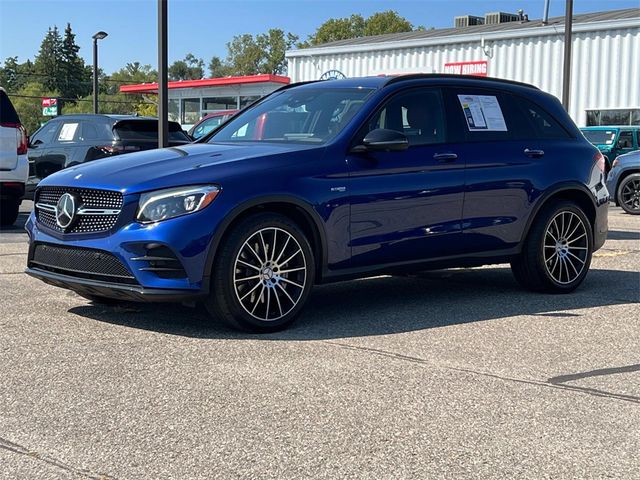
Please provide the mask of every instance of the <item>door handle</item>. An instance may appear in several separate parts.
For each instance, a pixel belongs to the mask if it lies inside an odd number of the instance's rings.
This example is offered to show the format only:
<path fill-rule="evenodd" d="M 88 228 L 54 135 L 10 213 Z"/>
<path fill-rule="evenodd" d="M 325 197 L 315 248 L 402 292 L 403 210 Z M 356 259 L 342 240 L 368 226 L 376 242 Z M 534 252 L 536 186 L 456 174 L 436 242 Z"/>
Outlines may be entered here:
<path fill-rule="evenodd" d="M 524 153 L 526 155 L 532 158 L 539 158 L 544 156 L 544 151 L 540 149 L 533 149 L 525 148 Z"/>
<path fill-rule="evenodd" d="M 456 153 L 437 153 L 433 155 L 433 158 L 439 162 L 451 162 L 455 161 L 458 158 Z"/>

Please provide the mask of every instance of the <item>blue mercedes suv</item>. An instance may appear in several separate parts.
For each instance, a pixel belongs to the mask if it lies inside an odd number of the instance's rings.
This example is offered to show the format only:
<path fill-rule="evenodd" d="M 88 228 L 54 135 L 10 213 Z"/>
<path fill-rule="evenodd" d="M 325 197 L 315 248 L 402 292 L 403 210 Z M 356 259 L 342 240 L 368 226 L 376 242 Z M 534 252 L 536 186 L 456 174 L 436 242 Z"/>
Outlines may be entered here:
<path fill-rule="evenodd" d="M 516 281 L 535 291 L 561 293 L 573 291 L 585 279 L 593 253 L 606 239 L 609 195 L 604 182 L 604 158 L 583 136 L 555 98 L 529 85 L 497 79 L 441 75 L 411 75 L 322 81 L 287 86 L 258 101 L 194 144 L 97 160 L 57 172 L 40 182 L 35 195 L 35 208 L 26 225 L 30 240 L 27 273 L 52 285 L 70 289 L 95 302 L 126 300 L 151 301 L 202 301 L 213 318 L 242 329 L 264 332 L 285 328 L 299 314 L 314 284 L 379 274 L 510 262 Z"/>

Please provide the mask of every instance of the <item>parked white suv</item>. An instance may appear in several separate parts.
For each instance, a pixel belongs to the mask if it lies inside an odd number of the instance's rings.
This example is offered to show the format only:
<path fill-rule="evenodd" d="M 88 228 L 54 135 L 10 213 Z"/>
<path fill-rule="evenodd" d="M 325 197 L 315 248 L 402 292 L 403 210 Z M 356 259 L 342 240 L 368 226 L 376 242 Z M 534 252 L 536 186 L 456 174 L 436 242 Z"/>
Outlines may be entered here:
<path fill-rule="evenodd" d="M 17 113 L 4 89 L 0 86 L 0 224 L 4 226 L 13 224 L 17 218 L 20 204 L 25 190 L 25 186 L 28 176 L 28 161 L 27 157 L 28 141 L 26 130 L 21 123 Z"/>

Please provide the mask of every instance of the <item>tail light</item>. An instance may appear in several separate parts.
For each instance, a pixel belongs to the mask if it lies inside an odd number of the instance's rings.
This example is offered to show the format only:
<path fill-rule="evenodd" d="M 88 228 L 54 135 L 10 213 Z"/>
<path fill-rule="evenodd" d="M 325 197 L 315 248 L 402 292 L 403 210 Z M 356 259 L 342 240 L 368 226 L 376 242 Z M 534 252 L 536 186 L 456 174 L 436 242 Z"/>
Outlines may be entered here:
<path fill-rule="evenodd" d="M 18 123 L 9 123 L 5 122 L 0 124 L 0 126 L 8 128 L 15 128 L 16 130 L 17 150 L 17 154 L 20 155 L 26 154 L 28 150 L 28 138 L 26 130 L 22 124 Z"/>
<path fill-rule="evenodd" d="M 618 166 L 619 162 L 619 157 L 616 157 L 612 163 L 611 166 L 612 169 Z"/>
<path fill-rule="evenodd" d="M 603 174 L 606 172 L 606 167 L 605 158 L 601 152 L 597 152 L 594 157 L 594 162 Z"/>

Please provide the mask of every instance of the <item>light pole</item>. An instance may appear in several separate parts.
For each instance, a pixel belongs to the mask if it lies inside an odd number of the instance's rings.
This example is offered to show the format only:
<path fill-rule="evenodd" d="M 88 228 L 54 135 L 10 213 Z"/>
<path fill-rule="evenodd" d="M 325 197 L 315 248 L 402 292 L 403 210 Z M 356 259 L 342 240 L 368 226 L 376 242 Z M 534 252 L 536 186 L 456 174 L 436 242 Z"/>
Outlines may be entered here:
<path fill-rule="evenodd" d="M 573 4 L 573 0 L 566 0 L 565 17 L 564 48 L 563 75 L 562 103 L 567 112 L 569 111 L 571 82 L 572 31 Z"/>
<path fill-rule="evenodd" d="M 99 31 L 92 36 L 93 40 L 93 106 L 94 114 L 98 114 L 98 40 L 102 40 L 109 35 L 105 31 Z"/>

